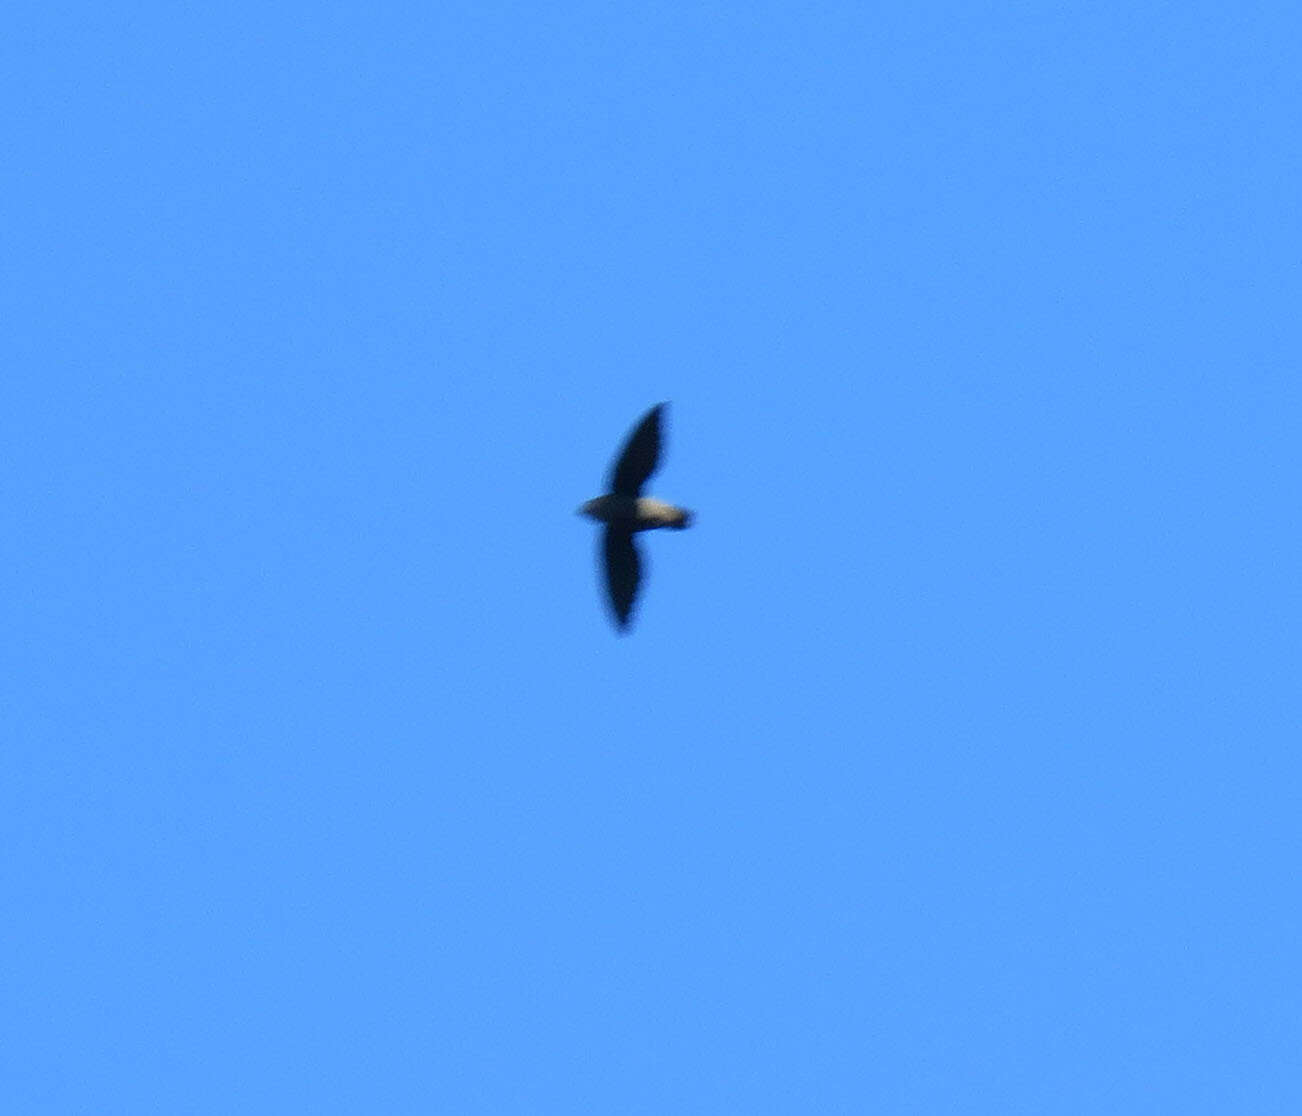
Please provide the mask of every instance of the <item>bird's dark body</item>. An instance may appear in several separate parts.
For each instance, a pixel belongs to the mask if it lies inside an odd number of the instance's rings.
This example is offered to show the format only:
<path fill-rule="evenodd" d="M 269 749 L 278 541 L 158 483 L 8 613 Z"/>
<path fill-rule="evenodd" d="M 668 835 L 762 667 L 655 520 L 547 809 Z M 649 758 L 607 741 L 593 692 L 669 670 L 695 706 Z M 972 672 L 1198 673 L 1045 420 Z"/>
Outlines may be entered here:
<path fill-rule="evenodd" d="M 616 526 L 621 526 L 636 532 L 663 527 L 682 529 L 690 525 L 691 515 L 687 510 L 654 498 L 621 496 L 611 494 L 593 499 L 584 505 L 584 512 L 592 518 Z"/>

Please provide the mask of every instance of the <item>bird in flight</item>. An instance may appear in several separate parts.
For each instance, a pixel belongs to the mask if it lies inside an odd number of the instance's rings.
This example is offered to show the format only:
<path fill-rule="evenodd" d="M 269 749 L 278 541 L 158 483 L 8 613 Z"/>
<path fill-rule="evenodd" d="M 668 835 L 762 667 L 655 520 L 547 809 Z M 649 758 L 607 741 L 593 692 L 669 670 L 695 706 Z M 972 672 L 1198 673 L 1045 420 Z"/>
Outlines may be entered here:
<path fill-rule="evenodd" d="M 642 487 L 657 467 L 661 446 L 661 422 L 667 404 L 661 403 L 650 409 L 628 436 L 613 465 L 608 482 L 610 491 L 583 504 L 578 512 L 605 524 L 601 550 L 608 596 L 617 627 L 621 632 L 627 630 L 641 578 L 641 560 L 633 538 L 636 532 L 663 527 L 682 529 L 690 525 L 692 512 L 657 499 L 641 495 Z"/>

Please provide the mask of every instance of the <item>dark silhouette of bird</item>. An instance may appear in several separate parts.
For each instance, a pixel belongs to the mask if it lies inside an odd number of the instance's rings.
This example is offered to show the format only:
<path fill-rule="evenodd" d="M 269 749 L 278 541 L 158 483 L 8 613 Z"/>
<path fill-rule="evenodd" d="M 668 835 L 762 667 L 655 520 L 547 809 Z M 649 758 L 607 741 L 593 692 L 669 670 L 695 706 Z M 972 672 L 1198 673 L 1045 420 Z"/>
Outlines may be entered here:
<path fill-rule="evenodd" d="M 641 559 L 633 537 L 636 532 L 664 527 L 683 529 L 690 525 L 692 513 L 685 509 L 641 494 L 642 487 L 657 467 L 661 449 L 661 424 L 667 404 L 661 403 L 647 412 L 628 436 L 610 472 L 608 494 L 587 501 L 578 512 L 605 524 L 601 552 L 609 601 L 617 627 L 622 632 L 627 630 L 641 579 Z"/>

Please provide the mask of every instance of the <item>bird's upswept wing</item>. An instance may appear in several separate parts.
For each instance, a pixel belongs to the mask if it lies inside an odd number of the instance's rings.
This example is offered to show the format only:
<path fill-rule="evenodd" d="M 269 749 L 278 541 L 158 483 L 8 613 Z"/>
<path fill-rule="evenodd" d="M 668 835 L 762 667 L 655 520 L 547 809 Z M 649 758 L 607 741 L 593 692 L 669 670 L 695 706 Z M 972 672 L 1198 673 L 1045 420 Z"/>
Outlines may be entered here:
<path fill-rule="evenodd" d="M 607 527 L 603 534 L 603 563 L 610 603 L 618 626 L 622 630 L 627 628 L 641 577 L 641 565 L 639 553 L 634 543 L 632 532 L 612 525 Z"/>
<path fill-rule="evenodd" d="M 641 488 L 657 466 L 661 443 L 661 415 L 666 405 L 662 403 L 654 407 L 645 414 L 627 438 L 612 469 L 609 488 L 614 494 L 624 496 L 638 496 Z"/>

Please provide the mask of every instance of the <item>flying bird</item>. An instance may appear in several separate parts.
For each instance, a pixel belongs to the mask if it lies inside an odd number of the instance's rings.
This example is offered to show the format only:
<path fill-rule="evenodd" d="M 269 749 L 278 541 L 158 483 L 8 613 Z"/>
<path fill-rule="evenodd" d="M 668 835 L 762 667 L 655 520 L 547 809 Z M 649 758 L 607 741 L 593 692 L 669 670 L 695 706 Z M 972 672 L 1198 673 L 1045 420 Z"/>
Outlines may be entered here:
<path fill-rule="evenodd" d="M 627 630 L 641 578 L 641 559 L 633 537 L 636 532 L 665 527 L 683 529 L 690 525 L 692 513 L 685 509 L 641 494 L 642 488 L 657 466 L 661 448 L 661 422 L 667 404 L 661 403 L 647 412 L 628 436 L 613 465 L 608 482 L 610 491 L 583 504 L 578 512 L 605 524 L 601 548 L 608 597 L 618 630 Z"/>

